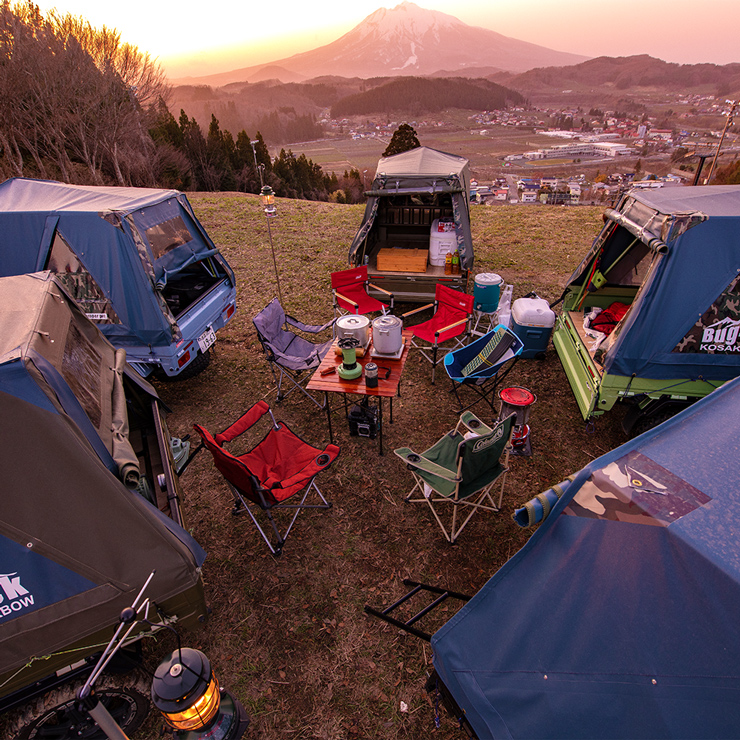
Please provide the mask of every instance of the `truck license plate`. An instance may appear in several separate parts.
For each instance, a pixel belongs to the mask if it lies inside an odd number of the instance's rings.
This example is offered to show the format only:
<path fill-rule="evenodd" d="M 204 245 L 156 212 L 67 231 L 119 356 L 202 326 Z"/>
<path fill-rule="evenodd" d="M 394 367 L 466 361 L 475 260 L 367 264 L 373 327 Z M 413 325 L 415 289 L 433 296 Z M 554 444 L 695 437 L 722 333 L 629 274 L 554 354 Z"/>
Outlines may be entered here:
<path fill-rule="evenodd" d="M 201 353 L 205 353 L 216 341 L 216 336 L 214 330 L 210 326 L 197 340 Z"/>

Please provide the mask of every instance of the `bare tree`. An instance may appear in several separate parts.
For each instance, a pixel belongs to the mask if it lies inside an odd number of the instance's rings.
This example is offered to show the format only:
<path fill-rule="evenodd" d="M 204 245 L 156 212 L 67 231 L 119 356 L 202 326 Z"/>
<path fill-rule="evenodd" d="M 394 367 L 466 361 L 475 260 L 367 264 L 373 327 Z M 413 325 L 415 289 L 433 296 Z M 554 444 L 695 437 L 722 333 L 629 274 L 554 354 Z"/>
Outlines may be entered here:
<path fill-rule="evenodd" d="M 107 174 L 121 185 L 144 181 L 148 184 L 154 183 L 154 144 L 148 132 L 148 115 L 159 100 L 166 100 L 170 91 L 162 70 L 150 57 L 131 45 L 122 43 L 118 32 L 105 28 L 95 29 L 83 18 L 51 12 L 45 19 L 30 0 L 11 4 L 9 0 L 0 0 L 0 174 L 22 175 L 32 160 L 38 174 L 46 178 L 52 165 L 53 175 L 70 182 L 79 176 L 94 183 L 103 183 Z M 75 163 L 85 165 L 87 176 Z"/>

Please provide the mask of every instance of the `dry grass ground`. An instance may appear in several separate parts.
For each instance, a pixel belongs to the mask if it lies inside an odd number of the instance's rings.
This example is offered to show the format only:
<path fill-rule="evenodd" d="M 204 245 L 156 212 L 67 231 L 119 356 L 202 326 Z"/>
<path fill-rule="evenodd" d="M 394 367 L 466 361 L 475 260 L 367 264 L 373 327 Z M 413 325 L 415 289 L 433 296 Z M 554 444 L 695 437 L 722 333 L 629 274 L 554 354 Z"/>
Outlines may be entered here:
<path fill-rule="evenodd" d="M 202 630 L 183 636 L 183 642 L 207 651 L 222 682 L 240 698 L 252 719 L 248 738 L 318 740 L 462 738 L 456 722 L 443 712 L 436 728 L 434 707 L 423 688 L 433 663 L 429 645 L 363 613 L 364 604 L 387 605 L 402 593 L 404 576 L 474 594 L 499 567 L 525 543 L 529 535 L 510 519 L 514 508 L 623 441 L 616 412 L 590 433 L 583 422 L 552 346 L 543 360 L 519 361 L 506 383 L 529 387 L 538 397 L 531 414 L 533 456 L 513 458 L 501 513 L 475 517 L 454 547 L 447 544 L 426 509 L 403 503 L 412 478 L 391 451 L 401 445 L 423 450 L 454 425 L 457 415 L 444 371 L 433 387 L 429 364 L 412 352 L 385 436 L 386 455 L 379 457 L 374 441 L 352 437 L 340 416 L 335 423 L 335 439 L 342 450 L 338 460 L 317 480 L 333 509 L 301 514 L 280 559 L 272 558 L 247 518 L 231 516 L 231 497 L 206 452 L 199 455 L 182 476 L 188 527 L 209 554 L 202 571 L 212 616 Z M 276 405 L 272 380 L 250 319 L 277 294 L 265 218 L 255 196 L 231 194 L 193 194 L 190 199 L 199 218 L 237 273 L 240 306 L 233 322 L 220 333 L 213 362 L 205 372 L 190 381 L 157 385 L 170 410 L 171 432 L 184 437 L 196 422 L 219 432 L 259 398 L 267 399 L 280 417 L 312 443 L 328 442 L 326 419 L 316 408 L 294 396 Z M 477 272 L 497 272 L 514 285 L 515 298 L 534 290 L 549 301 L 557 298 L 566 279 L 597 232 L 601 211 L 594 208 L 505 206 L 476 208 L 472 214 Z M 345 268 L 349 243 L 362 218 L 362 207 L 280 200 L 272 231 L 287 311 L 309 323 L 321 323 L 331 316 L 329 272 Z M 451 605 L 424 625 L 432 632 L 454 613 Z M 159 724 L 152 718 L 137 738 L 158 737 Z M 492 625 L 491 640 L 506 625 Z"/>

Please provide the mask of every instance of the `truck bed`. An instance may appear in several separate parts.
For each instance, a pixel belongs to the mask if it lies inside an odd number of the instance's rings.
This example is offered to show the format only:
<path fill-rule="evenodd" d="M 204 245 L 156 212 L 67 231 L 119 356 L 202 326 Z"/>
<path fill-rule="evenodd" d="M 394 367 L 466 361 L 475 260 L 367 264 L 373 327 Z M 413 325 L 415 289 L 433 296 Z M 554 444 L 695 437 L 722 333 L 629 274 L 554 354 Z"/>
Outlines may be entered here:
<path fill-rule="evenodd" d="M 581 341 L 582 347 L 586 350 L 593 361 L 595 369 L 601 374 L 603 374 L 603 369 L 600 364 L 595 358 L 595 349 L 591 349 L 595 342 L 595 339 L 587 334 L 583 325 L 585 313 L 577 311 L 569 311 L 568 314 L 573 326 Z"/>

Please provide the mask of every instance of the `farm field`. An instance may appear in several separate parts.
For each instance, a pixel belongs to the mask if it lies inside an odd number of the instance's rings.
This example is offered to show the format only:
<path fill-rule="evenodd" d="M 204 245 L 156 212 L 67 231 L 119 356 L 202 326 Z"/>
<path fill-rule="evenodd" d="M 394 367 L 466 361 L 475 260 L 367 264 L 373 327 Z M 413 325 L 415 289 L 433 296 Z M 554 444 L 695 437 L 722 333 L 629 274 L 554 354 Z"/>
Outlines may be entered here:
<path fill-rule="evenodd" d="M 469 158 L 473 177 L 488 180 L 510 173 L 511 168 L 504 166 L 503 157 L 509 154 L 550 146 L 557 142 L 551 137 L 512 127 L 495 126 L 487 128 L 485 134 L 478 133 L 483 127 L 468 120 L 468 127 L 463 127 L 458 123 L 454 128 L 416 124 L 417 136 L 423 145 Z M 378 162 L 389 141 L 388 137 L 354 139 L 349 136 L 283 145 L 282 149 L 291 150 L 297 155 L 302 153 L 327 172 L 335 172 L 339 175 L 354 167 L 360 171 L 367 170 L 367 186 L 371 183 Z M 554 162 L 552 166 L 568 172 L 568 167 L 577 168 L 583 166 L 566 160 Z M 516 169 L 527 169 L 517 162 Z"/>
<path fill-rule="evenodd" d="M 501 513 L 475 516 L 454 547 L 447 544 L 427 508 L 403 503 L 413 481 L 392 449 L 406 445 L 421 452 L 454 426 L 458 413 L 442 368 L 432 386 L 430 365 L 412 350 L 393 409 L 393 424 L 385 424 L 385 456 L 379 457 L 375 441 L 351 436 L 341 415 L 334 420 L 335 441 L 342 451 L 332 467 L 316 480 L 333 507 L 329 512 L 305 512 L 300 515 L 279 560 L 272 557 L 248 518 L 231 516 L 231 496 L 207 453 L 199 454 L 181 477 L 188 528 L 209 554 L 202 570 L 212 615 L 202 630 L 182 635 L 182 643 L 206 651 L 221 682 L 236 694 L 252 719 L 246 738 L 287 738 L 319 740 L 463 738 L 457 723 L 442 710 L 435 725 L 436 706 L 423 688 L 433 662 L 428 644 L 364 614 L 363 605 L 387 606 L 404 592 L 403 577 L 474 594 L 530 535 L 510 519 L 515 508 L 623 441 L 618 411 L 588 429 L 582 420 L 555 352 L 550 346 L 543 360 L 521 360 L 508 377 L 506 385 L 523 385 L 538 396 L 531 413 L 532 457 L 512 457 Z M 313 445 L 328 443 L 327 418 L 311 404 L 292 395 L 277 405 L 271 375 L 251 319 L 277 294 L 265 216 L 256 196 L 231 193 L 188 195 L 199 218 L 235 270 L 239 293 L 238 315 L 219 335 L 212 363 L 205 372 L 190 381 L 156 384 L 170 410 L 170 432 L 184 438 L 197 422 L 213 432 L 221 431 L 260 398 L 269 401 L 276 414 Z M 477 259 L 474 272 L 497 272 L 513 285 L 515 298 L 533 291 L 552 302 L 600 228 L 601 208 L 531 207 L 473 208 L 472 223 Z M 346 267 L 349 244 L 362 218 L 363 207 L 277 199 L 278 216 L 270 222 L 286 311 L 306 323 L 321 324 L 332 316 L 329 272 Z M 453 605 L 431 615 L 422 627 L 432 633 L 456 612 Z M 153 716 L 136 737 L 140 740 L 158 738 L 160 723 Z M 171 647 L 165 638 L 151 649 L 158 657 Z M 490 422 L 492 415 L 480 404 L 474 409 Z M 239 455 L 244 443 L 237 440 L 230 448 Z"/>

